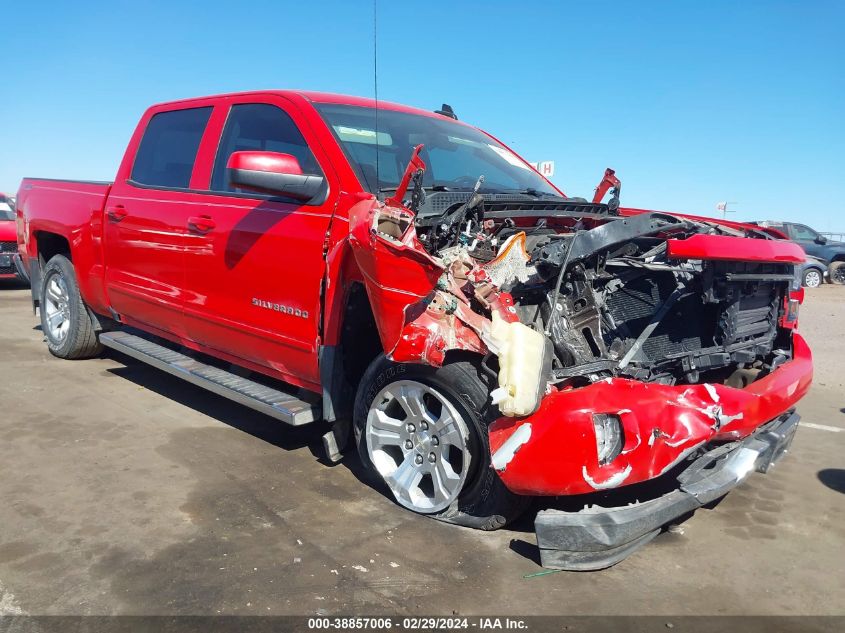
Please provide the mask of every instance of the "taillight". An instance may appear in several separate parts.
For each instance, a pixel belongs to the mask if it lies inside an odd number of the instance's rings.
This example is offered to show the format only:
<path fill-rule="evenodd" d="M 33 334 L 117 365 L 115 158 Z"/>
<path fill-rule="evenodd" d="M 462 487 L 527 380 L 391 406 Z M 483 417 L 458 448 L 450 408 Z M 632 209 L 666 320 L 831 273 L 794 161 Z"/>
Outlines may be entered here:
<path fill-rule="evenodd" d="M 799 289 L 790 291 L 788 295 L 784 297 L 784 308 L 783 315 L 780 321 L 780 326 L 785 328 L 794 329 L 797 325 L 799 310 L 800 306 L 803 302 L 805 294 L 803 286 Z"/>

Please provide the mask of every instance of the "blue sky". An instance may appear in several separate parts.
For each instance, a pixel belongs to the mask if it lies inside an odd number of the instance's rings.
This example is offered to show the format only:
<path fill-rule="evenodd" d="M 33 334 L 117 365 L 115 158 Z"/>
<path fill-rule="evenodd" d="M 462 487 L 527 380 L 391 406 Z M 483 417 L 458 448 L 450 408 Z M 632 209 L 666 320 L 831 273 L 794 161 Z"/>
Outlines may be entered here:
<path fill-rule="evenodd" d="M 623 180 L 623 205 L 715 215 L 718 200 L 736 201 L 734 219 L 779 218 L 806 221 L 821 230 L 845 230 L 845 1 L 766 2 L 758 1 L 499 2 L 379 1 L 379 97 L 430 109 L 449 102 L 460 117 L 490 131 L 530 160 L 556 160 L 555 182 L 570 195 L 590 196 L 605 167 L 612 166 Z M 15 191 L 22 175 L 110 180 L 139 115 L 152 102 L 230 91 L 287 87 L 372 95 L 372 1 L 333 2 L 172 1 L 168 2 L 9 2 L 4 5 L 0 73 L 5 89 L 0 105 L 0 191 Z"/>

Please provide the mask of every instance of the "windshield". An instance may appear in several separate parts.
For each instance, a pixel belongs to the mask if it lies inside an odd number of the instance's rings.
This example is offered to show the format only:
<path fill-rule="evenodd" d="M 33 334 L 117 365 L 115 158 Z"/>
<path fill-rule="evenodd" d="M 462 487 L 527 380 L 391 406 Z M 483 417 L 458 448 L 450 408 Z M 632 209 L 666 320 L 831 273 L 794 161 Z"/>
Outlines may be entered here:
<path fill-rule="evenodd" d="M 15 220 L 15 213 L 7 202 L 3 201 L 0 204 L 0 221 L 4 221 Z"/>
<path fill-rule="evenodd" d="M 333 131 L 364 186 L 373 193 L 397 188 L 415 145 L 424 144 L 421 156 L 426 165 L 423 186 L 451 190 L 472 190 L 480 175 L 485 177 L 480 192 L 524 192 L 536 195 L 561 195 L 518 156 L 479 130 L 445 119 L 379 109 L 377 134 L 374 108 L 331 104 L 314 104 Z"/>

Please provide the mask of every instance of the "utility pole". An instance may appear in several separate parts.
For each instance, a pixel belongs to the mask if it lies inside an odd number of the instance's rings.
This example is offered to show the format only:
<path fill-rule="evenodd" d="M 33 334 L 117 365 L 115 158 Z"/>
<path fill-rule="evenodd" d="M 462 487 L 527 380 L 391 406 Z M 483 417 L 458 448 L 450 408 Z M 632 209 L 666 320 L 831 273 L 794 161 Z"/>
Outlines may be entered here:
<path fill-rule="evenodd" d="M 728 205 L 734 205 L 738 202 L 732 202 L 725 201 L 717 203 L 717 211 L 722 211 L 722 219 L 725 219 L 728 212 L 734 212 L 733 210 L 729 211 L 728 209 Z"/>

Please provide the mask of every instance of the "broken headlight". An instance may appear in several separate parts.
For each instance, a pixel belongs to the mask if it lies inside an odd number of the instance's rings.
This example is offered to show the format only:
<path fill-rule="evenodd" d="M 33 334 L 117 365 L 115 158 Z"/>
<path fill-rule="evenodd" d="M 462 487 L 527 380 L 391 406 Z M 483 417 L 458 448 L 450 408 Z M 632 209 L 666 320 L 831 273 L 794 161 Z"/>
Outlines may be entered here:
<path fill-rule="evenodd" d="M 599 464 L 604 465 L 609 463 L 621 453 L 624 442 L 624 435 L 621 420 L 618 415 L 610 414 L 592 414 L 593 421 L 596 438 L 597 450 Z"/>

